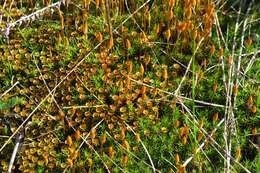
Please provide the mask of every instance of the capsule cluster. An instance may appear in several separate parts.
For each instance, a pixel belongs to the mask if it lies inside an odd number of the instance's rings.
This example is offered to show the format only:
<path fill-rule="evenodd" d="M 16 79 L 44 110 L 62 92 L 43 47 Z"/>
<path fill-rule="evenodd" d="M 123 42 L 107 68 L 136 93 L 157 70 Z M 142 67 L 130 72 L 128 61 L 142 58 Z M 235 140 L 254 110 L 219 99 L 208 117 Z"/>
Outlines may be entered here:
<path fill-rule="evenodd" d="M 216 46 L 215 41 L 211 40 L 215 17 L 216 7 L 213 1 L 187 0 L 183 1 L 175 0 L 152 1 L 139 9 L 142 1 L 127 1 L 122 0 L 112 1 L 97 0 L 65 1 L 59 1 L 53 4 L 48 0 L 44 0 L 37 6 L 44 6 L 42 11 L 23 17 L 19 9 L 19 3 L 15 3 L 11 10 L 11 16 L 19 20 L 8 26 L 13 28 L 8 43 L 1 39 L 6 44 L 0 45 L 0 94 L 4 92 L 17 81 L 20 83 L 0 99 L 0 135 L 9 136 L 20 126 L 14 118 L 9 126 L 2 120 L 6 114 L 16 114 L 24 121 L 36 107 L 36 111 L 25 125 L 26 131 L 25 140 L 13 169 L 23 172 L 32 172 L 44 170 L 46 172 L 67 170 L 73 172 L 95 172 L 100 168 L 109 169 L 112 173 L 119 167 L 128 170 L 137 165 L 143 166 L 149 164 L 144 146 L 146 146 L 158 170 L 173 172 L 173 169 L 164 168 L 174 166 L 178 172 L 193 171 L 203 172 L 209 164 L 198 150 L 198 146 L 204 142 L 202 150 L 214 159 L 219 159 L 217 153 L 210 148 L 208 135 L 222 145 L 222 128 L 215 132 L 214 129 L 226 113 L 222 109 L 225 98 L 225 91 L 222 81 L 222 73 L 211 74 L 211 68 L 215 68 L 216 56 L 220 63 L 227 51 L 220 46 Z M 247 114 L 254 118 L 257 112 L 257 103 L 255 94 L 251 94 L 243 100 L 243 105 L 239 102 L 239 108 L 245 106 Z M 7 155 L 1 155 L 0 171 L 7 171 L 9 156 L 12 147 L 11 143 L 5 151 Z M 234 157 L 238 161 L 243 159 L 243 147 L 241 143 L 234 152 Z M 249 130 L 253 143 L 257 140 L 258 127 L 252 126 Z M 233 66 L 234 60 L 233 56 L 227 56 L 224 60 L 228 68 Z M 240 85 L 233 85 L 233 95 L 240 97 Z M 205 40 L 193 58 L 194 46 L 203 39 Z M 253 43 L 249 36 L 245 41 L 245 46 L 250 47 Z M 194 161 L 185 166 L 183 164 L 190 156 L 194 157 Z M 220 104 L 220 109 L 202 102 Z M 177 97 L 174 92 L 179 86 L 181 95 Z M 14 27 L 18 24 L 22 24 L 20 31 Z M 4 144 L 4 138 L 0 138 L 0 145 Z M 188 69 L 187 64 L 192 61 L 192 66 Z M 22 3 L 32 6 L 30 1 Z M 28 27 L 21 28 L 28 21 Z M 53 13 L 49 13 L 47 9 L 52 9 Z M 36 106 L 43 101 L 41 107 Z M 180 86 L 181 80 L 186 81 Z M 194 114 L 193 118 L 187 111 Z M 44 20 L 37 20 L 39 16 Z M 96 127 L 98 122 L 103 122 Z M 127 18 L 129 14 L 133 15 Z"/>

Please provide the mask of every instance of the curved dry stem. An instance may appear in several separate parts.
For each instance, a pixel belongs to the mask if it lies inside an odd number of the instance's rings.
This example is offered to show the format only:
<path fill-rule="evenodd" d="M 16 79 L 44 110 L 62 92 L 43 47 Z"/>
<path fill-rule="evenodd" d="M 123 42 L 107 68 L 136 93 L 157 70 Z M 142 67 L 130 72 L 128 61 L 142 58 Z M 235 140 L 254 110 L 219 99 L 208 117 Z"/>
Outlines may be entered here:
<path fill-rule="evenodd" d="M 142 141 L 141 139 L 140 142 L 146 153 L 149 159 L 154 173 L 156 172 L 156 168 L 155 168 L 151 157 L 146 147 Z M 133 127 L 129 126 L 126 122 L 124 122 L 129 129 L 134 133 L 135 136 L 136 134 L 132 128 Z"/>

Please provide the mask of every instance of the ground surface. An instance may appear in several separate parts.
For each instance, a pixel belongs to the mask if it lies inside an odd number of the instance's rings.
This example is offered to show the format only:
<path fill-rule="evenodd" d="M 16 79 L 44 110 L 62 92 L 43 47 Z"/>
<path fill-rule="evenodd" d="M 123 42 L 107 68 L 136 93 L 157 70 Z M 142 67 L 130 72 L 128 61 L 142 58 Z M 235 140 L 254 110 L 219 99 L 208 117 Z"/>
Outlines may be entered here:
<path fill-rule="evenodd" d="M 185 0 L 129 1 L 120 0 L 112 1 L 101 0 L 91 1 L 87 0 L 77 1 L 53 1 L 49 0 L 37 1 L 24 0 L 18 1 L 5 0 L 0 2 L 0 113 L 0 172 L 7 172 L 9 166 L 15 172 L 168 172 L 260 172 L 260 156 L 259 152 L 260 142 L 260 116 L 259 112 L 260 98 L 259 90 L 260 76 L 260 7 L 259 2 L 242 0 L 214 1 Z M 21 143 L 13 165 L 9 162 L 17 142 Z"/>

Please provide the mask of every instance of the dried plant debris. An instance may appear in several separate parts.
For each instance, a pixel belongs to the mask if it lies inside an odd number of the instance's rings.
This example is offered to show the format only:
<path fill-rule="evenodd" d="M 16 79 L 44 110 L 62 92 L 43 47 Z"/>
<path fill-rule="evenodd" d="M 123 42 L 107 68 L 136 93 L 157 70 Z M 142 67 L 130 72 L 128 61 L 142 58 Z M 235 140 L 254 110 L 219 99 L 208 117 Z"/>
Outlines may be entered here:
<path fill-rule="evenodd" d="M 6 0 L 0 3 L 0 151 L 0 172 L 134 172 L 207 172 L 259 172 L 259 149 L 260 145 L 259 108 L 260 103 L 259 88 L 260 78 L 259 67 L 260 41 L 258 24 L 260 16 L 258 12 L 259 2 L 236 1 L 162 0 L 150 1 L 118 0 L 114 1 L 102 0 L 71 0 L 53 1 L 49 0 L 35 1 L 28 0 L 14 1 Z"/>

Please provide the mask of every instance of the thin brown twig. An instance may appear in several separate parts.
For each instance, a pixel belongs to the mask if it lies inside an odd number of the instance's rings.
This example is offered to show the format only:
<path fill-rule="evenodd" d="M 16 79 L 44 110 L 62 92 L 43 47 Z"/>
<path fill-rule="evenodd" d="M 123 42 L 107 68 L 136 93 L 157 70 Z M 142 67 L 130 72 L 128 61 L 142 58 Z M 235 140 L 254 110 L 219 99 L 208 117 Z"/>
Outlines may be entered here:
<path fill-rule="evenodd" d="M 97 99 L 100 103 L 104 104 L 104 102 L 97 97 L 94 93 L 91 93 L 90 89 L 85 85 L 87 84 L 84 84 L 82 80 L 77 76 L 77 79 L 81 82 L 85 89 L 86 89 Z"/>
<path fill-rule="evenodd" d="M 211 135 L 206 132 L 204 128 L 199 127 L 199 124 L 187 107 L 183 104 L 181 100 L 179 100 L 180 102 L 184 108 L 188 113 L 192 119 L 193 120 L 189 120 L 193 123 L 198 126 L 198 127 L 208 138 L 209 139 L 222 150 L 223 150 L 226 156 L 227 157 L 228 157 L 236 163 L 248 173 L 252 173 L 246 168 L 227 152 L 227 150 L 223 149 L 224 148 L 220 146 L 211 136 Z M 219 127 L 224 121 L 225 123 L 225 119 L 226 118 L 222 119 L 220 123 L 218 123 L 217 127 Z M 192 159 L 193 158 L 189 158 L 187 162 L 189 163 Z M 234 166 L 230 165 L 231 168 Z M 198 149 L 196 150 L 200 151 L 200 149 Z M 216 151 L 218 151 L 217 149 Z M 186 164 L 187 166 L 187 163 Z"/>
<path fill-rule="evenodd" d="M 133 14 L 134 15 L 141 9 L 148 4 L 151 0 L 147 0 L 144 4 L 143 2 L 143 5 L 142 5 L 131 14 L 118 26 L 113 30 L 116 31 L 123 25 L 131 18 L 132 18 Z"/>
<path fill-rule="evenodd" d="M 227 93 L 227 86 L 225 72 L 225 65 L 223 57 L 223 55 L 219 55 L 221 56 L 219 57 L 221 61 L 222 72 L 222 76 L 223 84 L 225 88 L 225 89 Z M 217 37 L 219 48 L 221 48 L 220 36 L 221 28 L 221 27 L 217 25 L 216 32 L 217 30 L 216 34 L 217 32 Z M 215 19 L 217 20 L 218 18 L 217 13 L 215 13 Z M 226 48 L 227 50 L 227 47 Z"/>
<path fill-rule="evenodd" d="M 56 100 L 52 94 L 45 80 L 42 76 L 42 74 L 35 60 L 35 64 L 40 74 L 43 79 L 45 85 L 49 93 L 51 94 L 54 101 L 59 110 L 62 111 L 61 107 L 58 104 Z M 81 134 L 80 136 L 82 140 L 83 138 L 83 142 L 81 143 L 85 143 L 84 142 L 88 145 L 89 145 L 92 150 L 94 150 L 95 154 L 96 153 L 103 163 L 108 171 L 109 173 L 109 170 L 107 166 L 101 157 L 92 146 L 88 143 L 86 139 L 87 139 L 87 138 L 90 134 L 89 132 L 87 136 L 87 137 L 84 138 Z M 98 123 L 96 123 L 98 124 L 91 129 L 93 129 L 97 128 L 103 121 L 103 119 Z M 72 125 L 72 129 L 74 130 L 75 133 L 76 131 L 76 130 Z M 79 151 L 82 146 L 81 144 L 78 150 Z M 64 171 L 66 171 L 68 167 L 69 166 L 67 166 Z M 65 109 L 67 108 L 71 108 L 69 107 L 65 107 Z M 74 106 L 72 107 L 76 107 L 78 106 Z"/>
<path fill-rule="evenodd" d="M 201 44 L 204 39 L 204 37 L 201 38 L 203 39 L 201 39 L 196 47 L 196 48 L 188 64 L 187 68 L 183 77 L 180 83 L 175 91 L 175 95 L 179 93 L 179 91 L 181 88 L 182 84 L 186 78 L 187 74 L 190 69 L 192 62 L 192 61 L 196 54 Z"/>
<path fill-rule="evenodd" d="M 41 100 L 41 101 L 35 108 L 27 117 L 23 122 L 9 138 L 2 146 L 0 149 L 0 153 L 10 141 L 16 134 L 27 122 L 33 115 L 41 106 L 47 99 L 50 95 L 51 97 L 52 92 L 56 90 L 56 87 L 57 89 L 75 69 L 78 68 L 79 65 L 84 62 L 85 58 L 86 58 L 91 55 L 93 51 L 97 49 L 103 42 L 101 42 L 95 46 L 86 56 L 87 57 L 85 57 L 81 60 L 80 60 L 76 66 L 63 78 L 61 80 L 45 97 L 45 98 Z"/>
<path fill-rule="evenodd" d="M 83 105 L 81 106 L 66 106 L 62 108 L 65 109 L 80 109 L 93 108 L 101 107 L 105 107 L 108 105 L 93 105 L 91 106 Z"/>
<path fill-rule="evenodd" d="M 247 24 L 248 18 L 246 18 L 244 21 L 243 26 L 241 39 L 239 53 L 237 65 L 236 71 L 235 82 L 235 86 L 239 85 L 238 84 L 238 79 L 240 75 L 241 59 L 241 55 L 243 51 L 243 46 L 244 42 L 245 32 Z M 247 17 L 249 13 L 251 9 L 252 5 L 254 2 L 254 0 L 252 0 L 250 4 L 248 9 L 247 10 L 246 15 Z M 233 108 L 237 107 L 236 106 L 236 94 L 234 97 L 233 104 Z"/>
<path fill-rule="evenodd" d="M 50 8 L 54 8 L 58 7 L 63 3 L 64 5 L 64 0 L 60 0 L 60 1 L 54 3 L 46 7 L 42 8 L 41 9 L 34 12 L 28 15 L 24 16 L 23 16 L 17 20 L 9 24 L 8 25 L 5 29 L 1 30 L 0 31 L 0 32 L 4 33 L 7 38 L 9 37 L 10 31 L 13 28 L 18 25 L 20 26 L 23 22 L 29 21 L 33 21 L 34 20 L 41 15 L 43 15 L 45 11 L 49 10 Z"/>
<path fill-rule="evenodd" d="M 249 70 L 253 64 L 256 59 L 257 54 L 260 53 L 260 49 L 256 51 L 255 51 L 252 58 L 250 60 L 246 68 L 245 69 L 243 74 L 245 75 Z M 242 57 L 242 53 L 240 56 Z"/>
<path fill-rule="evenodd" d="M 160 93 L 161 92 L 168 94 L 168 96 L 175 96 L 181 99 L 192 101 L 195 101 L 193 102 L 203 104 L 205 105 L 217 107 L 224 108 L 226 107 L 223 105 L 221 105 L 213 103 L 206 102 L 204 101 L 196 100 L 189 98 L 183 96 L 177 95 L 174 93 L 163 90 L 152 86 L 142 82 L 136 80 L 128 76 L 129 79 L 134 82 L 140 85 L 144 85 L 145 86 L 153 89 L 157 89 Z M 157 99 L 160 100 L 162 99 Z"/>
<path fill-rule="evenodd" d="M 19 81 L 16 82 L 8 89 L 2 94 L 0 95 L 0 99 L 13 89 L 15 86 L 19 84 Z"/>
<path fill-rule="evenodd" d="M 142 141 L 141 139 L 140 142 L 146 153 L 149 159 L 154 173 L 156 173 L 156 169 L 152 160 L 151 156 L 148 151 L 146 147 Z M 123 123 L 126 124 L 127 127 L 131 130 L 134 135 L 136 135 L 136 134 L 132 127 L 125 122 Z"/>
<path fill-rule="evenodd" d="M 146 165 L 152 168 L 152 166 L 146 162 L 135 155 L 135 154 L 128 150 L 124 147 L 118 142 L 106 131 L 106 133 L 110 138 L 114 140 L 114 142 L 124 150 L 135 158 L 142 162 Z M 156 169 L 156 171 L 160 171 L 158 170 Z"/>
<path fill-rule="evenodd" d="M 105 162 L 104 161 L 95 149 L 87 142 L 87 138 L 89 137 L 90 133 L 90 132 L 84 137 L 81 135 L 80 136 L 81 139 L 83 140 L 80 145 L 76 151 L 80 151 L 80 150 L 85 142 L 95 153 L 100 159 L 104 165 L 106 169 L 108 172 L 109 173 L 110 173 L 109 169 Z M 93 127 L 92 127 L 90 131 L 96 129 L 104 120 L 103 118 L 102 120 L 101 120 Z M 67 165 L 63 172 L 64 173 L 66 172 L 69 167 L 69 165 Z M 77 130 L 73 127 L 71 128 L 75 131 Z"/>
<path fill-rule="evenodd" d="M 226 152 L 226 161 L 224 167 L 225 167 L 225 171 L 226 173 L 230 173 L 230 169 L 231 163 L 230 157 L 227 156 L 230 155 L 231 155 L 232 143 L 232 138 L 233 122 L 234 118 L 233 116 L 232 99 L 231 101 L 233 86 L 232 88 L 233 84 L 234 66 L 235 67 L 233 63 L 230 64 L 228 71 L 228 79 L 226 99 L 226 105 L 225 116 L 224 137 Z M 236 45 L 236 40 L 237 34 L 239 27 L 239 23 L 241 12 L 242 5 L 242 1 L 241 0 L 239 7 L 239 9 L 235 26 L 233 41 L 232 51 L 231 55 L 232 59 L 234 56 Z"/>
<path fill-rule="evenodd" d="M 195 119 L 195 115 L 193 115 L 187 106 L 180 100 L 179 101 L 179 102 L 184 109 L 185 109 L 187 113 L 188 111 L 189 116 L 187 116 L 188 120 L 192 123 L 199 128 L 200 131 L 204 133 L 204 134 L 207 138 L 205 140 L 197 150 L 197 152 L 202 151 L 202 147 L 203 148 L 205 144 L 208 140 L 210 137 L 213 141 L 214 139 L 211 137 L 213 134 L 214 133 L 210 134 L 207 132 L 206 131 L 203 127 L 200 127 L 198 122 L 196 118 Z M 225 161 L 226 159 L 218 149 L 213 145 L 213 147 L 219 154 Z M 194 158 L 192 157 L 189 158 L 183 163 L 187 163 L 184 165 L 186 165 Z M 220 126 L 223 122 L 217 125 L 216 129 L 213 129 L 216 131 Z"/>
<path fill-rule="evenodd" d="M 58 109 L 62 110 L 61 109 L 54 96 L 47 84 L 41 72 L 41 70 L 40 70 L 35 58 L 34 58 L 34 62 L 39 73 L 41 78 L 42 78 L 42 79 L 47 90 L 50 94 L 51 95 L 53 100 L 54 100 L 55 103 L 58 108 Z M 32 56 L 34 57 L 34 55 Z"/>
<path fill-rule="evenodd" d="M 151 88 L 156 88 L 154 87 L 149 85 L 135 80 L 130 78 L 130 80 L 131 80 L 137 83 Z M 198 127 L 198 123 L 199 124 L 195 118 L 196 117 L 193 117 L 191 113 L 188 111 L 191 116 L 193 119 L 193 120 Z M 174 93 L 172 93 L 159 89 L 157 90 L 165 93 L 174 95 Z M 201 128 L 202 132 L 206 134 L 206 136 L 210 136 L 209 135 L 203 128 Z M 177 97 L 180 103 L 182 103 L 183 106 L 187 109 L 187 108 L 182 102 L 180 97 L 179 99 L 177 95 Z M 248 170 L 244 167 L 238 162 L 238 164 L 246 170 Z M 232 157 L 233 158 L 231 155 L 228 155 L 228 157 Z M 218 125 L 220 126 L 223 122 L 222 122 Z M 216 148 L 215 148 L 218 152 L 219 153 L 221 154 Z M 225 152 L 227 154 L 226 150 L 223 149 Z M 212 138 L 210 138 L 210 139 L 216 141 Z M 226 159 L 224 156 L 222 157 L 225 159 Z M 204 143 L 203 145 L 205 145 Z"/>

